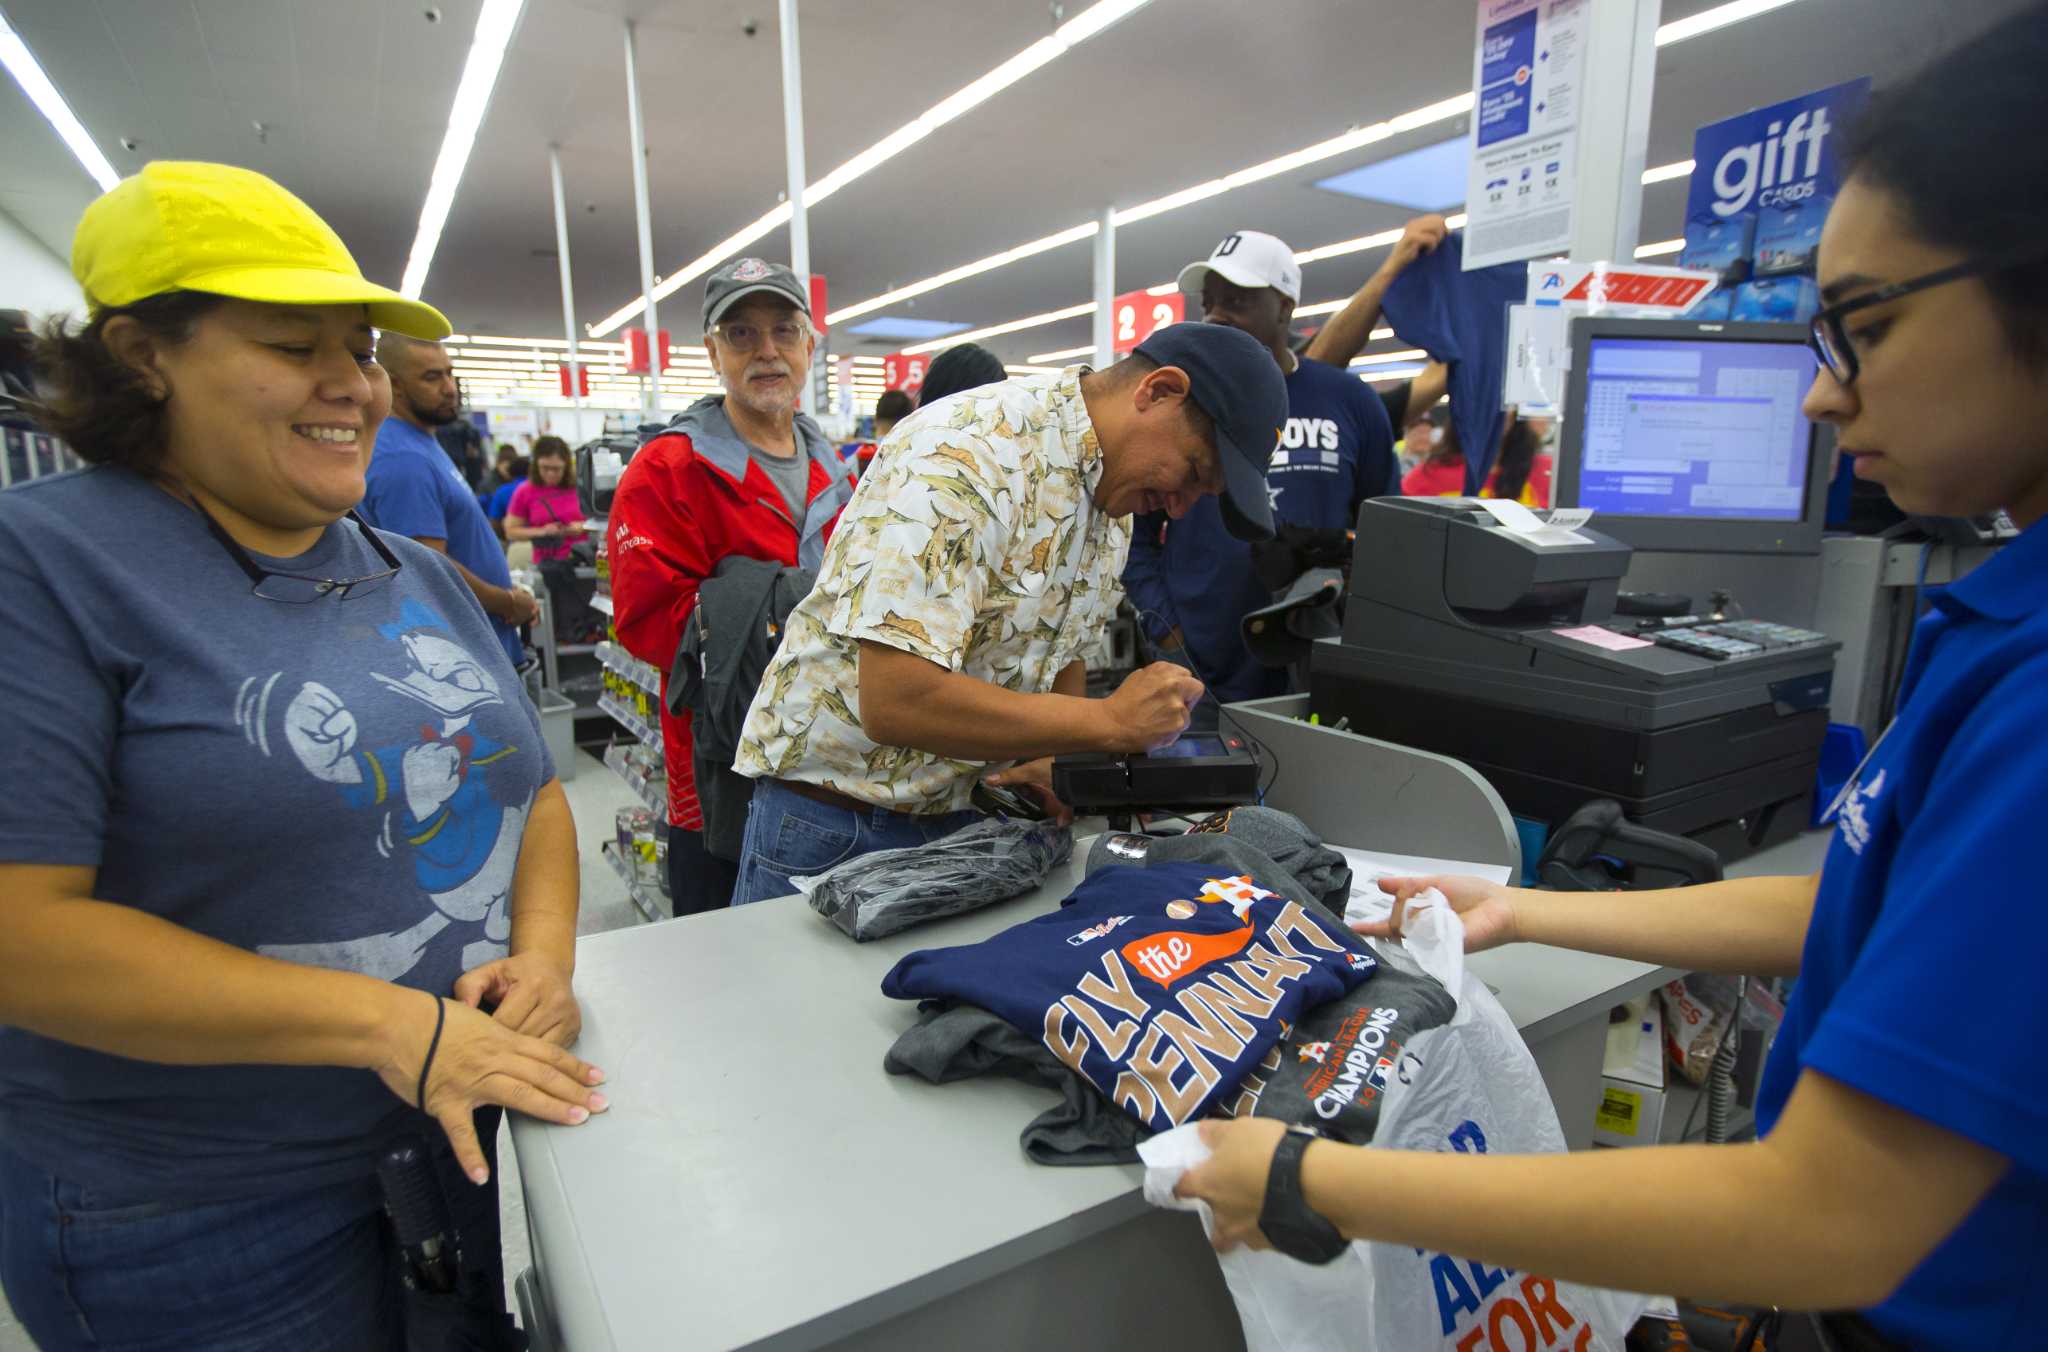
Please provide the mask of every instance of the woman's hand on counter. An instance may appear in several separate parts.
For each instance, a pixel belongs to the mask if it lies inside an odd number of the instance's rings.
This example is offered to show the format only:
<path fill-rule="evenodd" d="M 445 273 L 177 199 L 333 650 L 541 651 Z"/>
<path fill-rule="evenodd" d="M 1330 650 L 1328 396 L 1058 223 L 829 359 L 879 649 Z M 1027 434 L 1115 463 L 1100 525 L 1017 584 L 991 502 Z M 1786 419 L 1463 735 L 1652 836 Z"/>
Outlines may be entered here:
<path fill-rule="evenodd" d="M 417 1003 L 419 992 L 393 986 L 401 1013 L 385 1021 L 386 1052 L 376 1067 L 380 1080 L 400 1100 L 421 1107 L 440 1124 L 464 1173 L 480 1185 L 489 1178 L 471 1117 L 476 1108 L 494 1103 L 558 1125 L 577 1125 L 610 1105 L 594 1087 L 604 1080 L 603 1072 L 552 1043 L 516 1033 L 458 1000 L 434 996 L 437 1011 Z"/>
<path fill-rule="evenodd" d="M 482 965 L 463 974 L 454 985 L 454 997 L 474 1009 L 490 1004 L 494 1020 L 510 1030 L 564 1047 L 572 1046 L 580 1033 L 580 1010 L 575 999 L 569 970 L 542 953 L 525 951 Z"/>
<path fill-rule="evenodd" d="M 1387 920 L 1354 924 L 1352 930 L 1369 938 L 1400 939 L 1410 902 L 1418 894 L 1433 887 L 1444 896 L 1464 926 L 1466 952 L 1478 952 L 1522 940 L 1515 902 L 1518 890 L 1474 876 L 1442 875 L 1379 879 L 1380 888 L 1395 898 L 1392 910 Z"/>

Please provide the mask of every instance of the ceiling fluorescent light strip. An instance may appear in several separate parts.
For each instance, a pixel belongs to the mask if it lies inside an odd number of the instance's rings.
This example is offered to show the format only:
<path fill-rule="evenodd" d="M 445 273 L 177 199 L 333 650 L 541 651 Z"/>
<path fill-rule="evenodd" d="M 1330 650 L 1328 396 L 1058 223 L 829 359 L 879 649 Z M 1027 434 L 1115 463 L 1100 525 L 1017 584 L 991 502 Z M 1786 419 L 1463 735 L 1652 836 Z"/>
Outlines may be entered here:
<path fill-rule="evenodd" d="M 937 103 L 912 120 L 805 187 L 803 198 L 807 211 L 908 148 L 1150 2 L 1146 0 L 1097 0 L 1096 4 Z M 726 258 L 788 222 L 792 208 L 785 202 L 664 280 L 652 293 L 658 302 L 709 271 Z M 645 300 L 635 299 L 589 329 L 593 336 L 603 336 L 642 312 Z M 828 325 L 840 322 L 841 315 L 828 315 Z"/>
<path fill-rule="evenodd" d="M 113 188 L 121 179 L 23 40 L 0 12 L 0 61 L 14 77 L 24 93 L 57 133 L 85 171 L 103 192 Z"/>
<path fill-rule="evenodd" d="M 1095 309 L 1094 301 L 1085 303 L 959 334 L 902 349 L 903 354 L 910 355 L 980 340 L 1093 313 Z"/>
<path fill-rule="evenodd" d="M 404 297 L 419 299 L 442 233 L 525 0 L 484 0 L 433 172 L 400 289 Z"/>
<path fill-rule="evenodd" d="M 1429 358 L 1427 352 L 1419 349 L 1411 349 L 1352 358 L 1347 369 L 1393 364 L 1427 362 Z"/>
<path fill-rule="evenodd" d="M 1115 213 L 1119 228 L 1363 146 L 1470 112 L 1475 97 L 1467 91 L 1368 127 L 1355 129 L 1304 148 Z M 1014 260 L 1063 244 L 1093 235 L 1096 223 L 1087 222 L 1004 254 L 996 255 L 833 313 L 828 322 L 869 312 L 901 298 L 917 295 Z M 1665 46 L 1786 6 L 1795 0 L 1739 0 L 1659 28 L 1656 45 Z M 1643 182 L 1654 183 L 1691 173 L 1689 161 L 1683 170 L 1676 163 L 1647 172 Z M 1351 241 L 1350 253 L 1376 246 L 1362 241 Z M 1150 294 L 1166 294 L 1174 288 L 1169 284 L 1150 289 Z M 1462 226 L 1463 214 L 1451 218 L 1453 229 Z M 1315 261 L 1299 254 L 1296 261 Z M 1336 252 L 1324 252 L 1321 257 L 1337 256 Z M 1385 242 L 1399 238 L 1397 230 Z"/>
<path fill-rule="evenodd" d="M 1657 31 L 1655 41 L 1658 47 L 1669 45 L 1776 10 L 1790 4 L 1794 0 L 1735 0 L 1690 17 L 1661 25 Z"/>
<path fill-rule="evenodd" d="M 1074 347 L 1032 355 L 1027 358 L 1028 362 L 1034 364 L 1055 363 L 1091 354 L 1095 346 L 1091 343 Z"/>
<path fill-rule="evenodd" d="M 827 325 L 836 327 L 848 320 L 945 286 L 1095 235 L 1100 227 L 1098 222 L 1090 221 L 1004 251 L 828 314 Z"/>

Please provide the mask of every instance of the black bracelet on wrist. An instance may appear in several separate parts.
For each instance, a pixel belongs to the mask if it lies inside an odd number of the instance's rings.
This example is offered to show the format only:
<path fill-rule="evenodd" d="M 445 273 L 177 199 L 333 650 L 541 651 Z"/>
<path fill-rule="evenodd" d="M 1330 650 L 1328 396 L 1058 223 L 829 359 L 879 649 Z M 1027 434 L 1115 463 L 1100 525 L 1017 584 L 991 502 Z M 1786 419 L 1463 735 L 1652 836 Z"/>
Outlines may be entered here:
<path fill-rule="evenodd" d="M 435 997 L 437 1012 L 437 1023 L 424 1059 L 420 1073 L 416 1093 L 416 1105 L 421 1111 L 425 1112 L 424 1097 L 430 1072 L 445 1023 L 446 1009 L 445 1000 L 440 997 Z"/>

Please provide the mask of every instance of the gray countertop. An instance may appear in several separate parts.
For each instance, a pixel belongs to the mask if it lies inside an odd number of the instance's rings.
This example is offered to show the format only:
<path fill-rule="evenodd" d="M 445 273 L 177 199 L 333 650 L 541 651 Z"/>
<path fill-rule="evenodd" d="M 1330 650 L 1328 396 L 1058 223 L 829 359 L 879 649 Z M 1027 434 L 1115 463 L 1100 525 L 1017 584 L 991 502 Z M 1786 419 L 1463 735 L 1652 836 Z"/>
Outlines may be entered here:
<path fill-rule="evenodd" d="M 882 997 L 878 983 L 899 957 L 916 949 L 976 942 L 1057 904 L 1079 879 L 1086 845 L 1035 893 L 869 944 L 854 944 L 796 897 L 581 939 L 576 984 L 585 1019 L 578 1053 L 606 1070 L 612 1111 L 569 1129 L 514 1116 L 512 1130 L 541 1266 L 557 1320 L 575 1348 L 813 1348 L 1107 1229 L 1143 1210 L 1139 1167 L 1053 1168 L 1029 1163 L 1017 1144 L 1022 1127 L 1053 1101 L 1044 1091 L 993 1078 L 938 1087 L 882 1071 L 883 1053 L 915 1017 L 915 1005 Z M 1477 956 L 1474 965 L 1533 1043 L 1671 975 L 1650 965 L 1527 945 Z M 1811 871 L 1796 853 L 1765 871 Z"/>

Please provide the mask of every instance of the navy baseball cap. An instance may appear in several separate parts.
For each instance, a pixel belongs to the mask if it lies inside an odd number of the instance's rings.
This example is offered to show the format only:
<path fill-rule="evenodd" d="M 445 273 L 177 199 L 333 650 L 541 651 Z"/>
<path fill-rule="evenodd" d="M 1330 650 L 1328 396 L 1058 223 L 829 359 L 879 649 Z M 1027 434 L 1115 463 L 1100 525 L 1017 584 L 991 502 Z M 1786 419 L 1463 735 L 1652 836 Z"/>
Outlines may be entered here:
<path fill-rule="evenodd" d="M 1213 420 L 1225 487 L 1221 504 L 1226 529 L 1238 539 L 1258 542 L 1275 536 L 1266 472 L 1287 419 L 1288 401 L 1285 380 L 1270 350 L 1241 330 L 1218 324 L 1180 322 L 1156 331 L 1134 350 L 1162 366 L 1174 366 L 1188 374 L 1191 398 Z"/>

